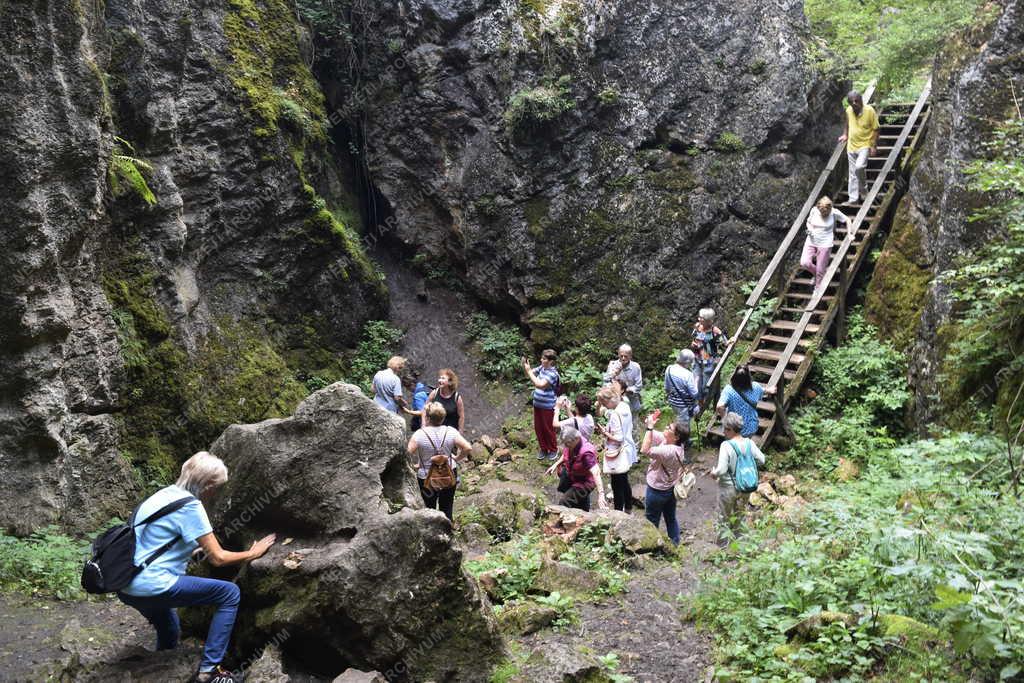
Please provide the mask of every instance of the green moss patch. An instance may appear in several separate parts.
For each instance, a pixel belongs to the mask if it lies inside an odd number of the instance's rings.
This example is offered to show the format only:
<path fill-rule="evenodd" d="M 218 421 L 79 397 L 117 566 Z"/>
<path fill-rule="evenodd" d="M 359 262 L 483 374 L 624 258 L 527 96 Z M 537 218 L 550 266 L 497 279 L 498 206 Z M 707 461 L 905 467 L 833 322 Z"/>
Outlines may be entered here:
<path fill-rule="evenodd" d="M 921 237 L 911 214 L 910 200 L 904 200 L 898 208 L 890 235 L 877 262 L 865 301 L 865 313 L 868 320 L 877 327 L 883 338 L 889 339 L 897 349 L 907 349 L 916 337 L 917 327 L 926 302 L 928 289 L 932 279 L 930 261 L 922 246 Z"/>
<path fill-rule="evenodd" d="M 326 141 L 326 120 L 323 95 L 315 79 L 301 58 L 298 47 L 297 33 L 298 29 L 294 12 L 284 0 L 230 0 L 230 10 L 224 18 L 224 30 L 232 60 L 227 69 L 228 75 L 236 87 L 246 95 L 249 112 L 256 122 L 255 135 L 263 137 L 275 134 L 282 123 L 304 137 L 320 141 Z"/>

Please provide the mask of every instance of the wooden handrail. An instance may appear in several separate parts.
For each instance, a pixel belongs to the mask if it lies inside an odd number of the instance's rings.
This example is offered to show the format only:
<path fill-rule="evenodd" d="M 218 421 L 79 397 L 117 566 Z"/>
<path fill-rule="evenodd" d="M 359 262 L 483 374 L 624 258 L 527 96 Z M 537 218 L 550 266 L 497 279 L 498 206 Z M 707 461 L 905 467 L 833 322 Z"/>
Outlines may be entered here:
<path fill-rule="evenodd" d="M 719 381 L 721 373 L 746 327 L 756 307 L 760 302 L 768 285 L 776 275 L 797 236 L 803 227 L 810 210 L 816 203 L 822 190 L 835 170 L 845 148 L 846 142 L 838 142 L 825 169 L 821 173 L 796 219 L 746 301 L 747 311 L 730 339 L 726 349 L 722 354 L 707 384 L 708 387 L 715 387 Z M 862 94 L 865 103 L 869 102 L 876 89 L 873 81 Z"/>
<path fill-rule="evenodd" d="M 776 387 L 783 376 L 789 361 L 796 349 L 816 308 L 839 268 L 845 268 L 846 256 L 860 226 L 872 206 L 886 179 L 899 157 L 902 149 L 925 105 L 930 94 L 931 79 L 929 79 L 904 126 L 883 167 L 873 183 L 856 216 L 850 223 L 846 236 L 824 276 L 820 287 L 816 288 L 798 324 L 785 348 L 781 354 L 777 365 L 768 383 L 768 387 Z M 837 298 L 846 296 L 846 291 L 838 291 L 834 294 Z"/>

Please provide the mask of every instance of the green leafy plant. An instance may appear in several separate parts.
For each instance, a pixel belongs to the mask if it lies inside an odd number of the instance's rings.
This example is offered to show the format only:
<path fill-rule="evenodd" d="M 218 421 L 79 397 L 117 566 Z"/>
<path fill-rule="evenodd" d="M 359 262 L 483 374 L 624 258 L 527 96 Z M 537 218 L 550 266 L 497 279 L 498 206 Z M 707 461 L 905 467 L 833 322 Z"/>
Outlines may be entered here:
<path fill-rule="evenodd" d="M 107 172 L 108 184 L 113 195 L 119 197 L 132 192 L 150 206 L 156 204 L 156 197 L 149 187 L 145 176 L 152 172 L 152 166 L 147 162 L 134 156 L 135 150 L 131 144 L 122 138 L 115 136 L 115 149 L 111 157 Z"/>
<path fill-rule="evenodd" d="M 368 322 L 364 327 L 361 339 L 349 363 L 348 380 L 369 391 L 371 388 L 372 378 L 375 373 L 385 367 L 388 359 L 396 353 L 404 333 L 387 322 L 378 320 Z"/>
<path fill-rule="evenodd" d="M 577 105 L 572 96 L 570 76 L 564 75 L 553 81 L 528 89 L 518 91 L 511 96 L 503 116 L 507 129 L 512 132 L 535 129 L 539 125 L 551 122 Z"/>
<path fill-rule="evenodd" d="M 578 393 L 585 393 L 592 396 L 602 384 L 603 372 L 599 369 L 607 354 L 600 344 L 593 340 L 587 340 L 581 344 L 571 347 L 560 354 L 558 366 L 561 381 L 567 392 L 573 396 Z"/>
<path fill-rule="evenodd" d="M 906 366 L 904 356 L 887 343 L 879 340 L 877 330 L 866 322 L 858 309 L 850 313 L 848 339 L 842 346 L 822 353 L 816 360 L 811 384 L 821 387 L 821 392 L 808 404 L 798 409 L 789 421 L 797 439 L 792 450 L 773 455 L 774 466 L 786 468 L 813 464 L 826 471 L 834 470 L 840 455 L 862 463 L 869 460 L 873 453 L 896 445 L 895 439 L 906 433 L 902 411 L 911 397 L 905 383 Z"/>
<path fill-rule="evenodd" d="M 575 611 L 575 600 L 570 596 L 563 596 L 559 592 L 555 591 L 546 596 L 538 596 L 534 598 L 535 602 L 555 609 L 559 614 L 552 623 L 556 628 L 563 628 L 578 622 L 579 618 Z"/>
<path fill-rule="evenodd" d="M 804 8 L 813 32 L 824 41 L 824 46 L 814 43 L 807 45 L 810 56 L 820 69 L 837 76 L 852 78 L 862 84 L 877 79 L 880 92 L 886 93 L 913 82 L 924 68 L 930 67 L 932 57 L 951 32 L 969 23 L 975 16 L 979 0 L 806 0 Z"/>
<path fill-rule="evenodd" d="M 617 104 L 621 101 L 621 94 L 616 88 L 609 86 L 604 88 L 597 94 L 597 98 L 600 103 L 605 106 L 613 106 Z"/>
<path fill-rule="evenodd" d="M 512 326 L 494 322 L 485 313 L 474 313 L 466 322 L 466 331 L 468 339 L 474 343 L 478 368 L 485 377 L 492 380 L 513 378 L 521 372 L 520 359 L 525 351 L 525 342 L 519 330 Z"/>
<path fill-rule="evenodd" d="M 958 433 L 939 440 L 921 441 L 875 452 L 857 481 L 819 488 L 819 498 L 792 527 L 766 516 L 736 547 L 735 554 L 728 558 L 729 572 L 711 574 L 693 605 L 696 620 L 716 634 L 719 679 L 801 681 L 809 677 L 821 679 L 932 680 L 957 681 L 1011 679 L 1024 659 L 1024 604 L 1019 600 L 1024 549 L 1018 538 L 1024 523 L 1024 509 L 1013 498 L 998 495 L 1006 489 L 1009 469 L 1003 456 L 1005 444 L 994 438 Z"/>
<path fill-rule="evenodd" d="M 62 600 L 79 599 L 86 597 L 80 586 L 82 565 L 89 553 L 90 546 L 88 542 L 66 536 L 55 527 L 49 526 L 33 533 L 25 538 L 17 538 L 0 533 L 0 589 L 7 591 L 17 591 L 35 595 L 52 596 Z"/>
<path fill-rule="evenodd" d="M 731 132 L 722 132 L 716 139 L 713 144 L 714 149 L 726 153 L 736 153 L 746 151 L 747 147 L 740 136 Z"/>

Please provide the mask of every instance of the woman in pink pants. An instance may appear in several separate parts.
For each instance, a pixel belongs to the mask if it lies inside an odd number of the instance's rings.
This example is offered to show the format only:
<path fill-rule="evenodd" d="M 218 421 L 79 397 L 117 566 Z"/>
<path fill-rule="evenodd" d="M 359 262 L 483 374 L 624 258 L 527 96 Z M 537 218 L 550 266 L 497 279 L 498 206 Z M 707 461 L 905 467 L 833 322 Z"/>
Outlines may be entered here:
<path fill-rule="evenodd" d="M 834 230 L 837 222 L 848 226 L 849 222 L 846 216 L 833 208 L 831 199 L 824 195 L 809 212 L 806 223 L 807 235 L 800 263 L 802 267 L 814 273 L 814 287 L 816 292 L 820 287 L 822 280 L 829 266 L 831 249 L 834 243 Z"/>

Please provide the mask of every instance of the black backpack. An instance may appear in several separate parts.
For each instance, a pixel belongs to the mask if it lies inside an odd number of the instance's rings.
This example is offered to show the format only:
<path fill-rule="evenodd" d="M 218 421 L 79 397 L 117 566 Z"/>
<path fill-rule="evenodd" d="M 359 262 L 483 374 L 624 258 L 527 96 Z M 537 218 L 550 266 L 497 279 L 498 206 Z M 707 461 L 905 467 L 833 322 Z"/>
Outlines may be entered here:
<path fill-rule="evenodd" d="M 139 507 L 133 512 L 130 523 L 114 526 L 97 537 L 92 544 L 93 556 L 83 567 L 81 584 L 85 591 L 92 594 L 100 594 L 117 592 L 127 586 L 136 576 L 177 542 L 178 538 L 173 539 L 159 548 L 140 565 L 136 566 L 134 560 L 136 545 L 135 527 L 149 523 L 176 511 L 195 498 L 190 496 L 171 502 L 140 522 L 135 522 Z"/>

